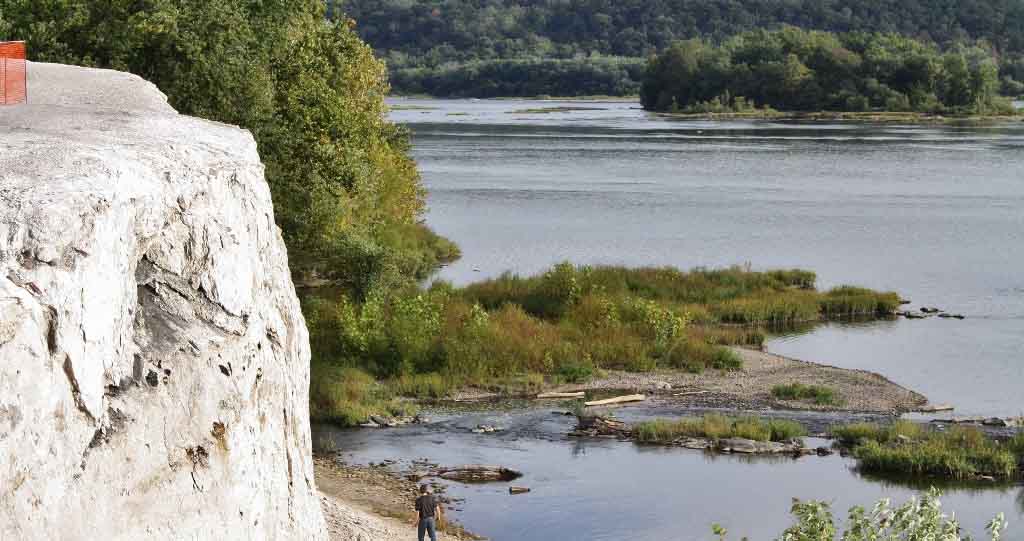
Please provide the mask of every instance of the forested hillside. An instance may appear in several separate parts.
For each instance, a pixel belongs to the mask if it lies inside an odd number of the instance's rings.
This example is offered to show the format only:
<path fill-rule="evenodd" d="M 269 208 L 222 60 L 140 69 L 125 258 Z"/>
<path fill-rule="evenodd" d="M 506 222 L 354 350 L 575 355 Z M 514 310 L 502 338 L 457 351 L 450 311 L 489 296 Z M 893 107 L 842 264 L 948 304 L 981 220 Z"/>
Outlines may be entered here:
<path fill-rule="evenodd" d="M 1024 0 L 529 0 L 516 2 L 504 0 L 330 0 L 329 13 L 336 18 L 346 14 L 357 21 L 357 32 L 388 62 L 396 92 L 476 96 L 550 94 L 620 94 L 639 92 L 639 70 L 649 55 L 663 50 L 675 41 L 696 38 L 719 42 L 736 34 L 758 28 L 774 29 L 785 25 L 836 32 L 862 31 L 896 33 L 946 46 L 956 43 L 983 40 L 1000 55 L 1002 77 L 1014 79 L 1006 83 L 1008 93 L 1024 91 L 1015 81 L 1024 80 Z M 523 84 L 539 78 L 544 84 Z M 537 85 L 548 89 L 537 93 Z"/>
<path fill-rule="evenodd" d="M 1013 114 L 1013 108 L 1008 99 L 1000 97 L 997 60 L 988 49 L 955 45 L 943 53 L 934 45 L 896 34 L 854 32 L 839 34 L 785 27 L 776 31 L 758 30 L 742 33 L 717 46 L 698 39 L 677 42 L 650 62 L 641 90 L 641 101 L 645 108 L 660 111 L 700 113 L 748 112 L 760 106 L 789 111 L 873 111 L 967 114 Z"/>

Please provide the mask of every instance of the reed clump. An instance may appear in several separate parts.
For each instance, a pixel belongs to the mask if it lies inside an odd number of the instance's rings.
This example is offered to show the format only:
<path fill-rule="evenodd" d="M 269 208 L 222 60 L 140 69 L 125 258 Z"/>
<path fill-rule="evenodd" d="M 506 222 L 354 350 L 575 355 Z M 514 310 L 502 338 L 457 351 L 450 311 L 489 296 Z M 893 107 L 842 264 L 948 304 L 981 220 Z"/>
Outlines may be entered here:
<path fill-rule="evenodd" d="M 717 414 L 709 414 L 699 418 L 685 418 L 676 420 L 658 419 L 638 423 L 633 429 L 636 441 L 643 443 L 671 443 L 683 438 L 703 438 L 714 440 L 729 438 L 741 438 L 759 441 L 786 441 L 806 435 L 806 430 L 797 422 L 780 419 L 766 419 L 755 417 L 729 417 Z"/>
<path fill-rule="evenodd" d="M 1024 458 L 1024 436 L 1019 435 L 1007 442 L 1001 443 L 985 435 L 981 430 L 971 427 L 955 427 L 945 432 L 931 431 L 923 426 L 908 422 L 900 422 L 888 427 L 865 423 L 833 428 L 832 433 L 844 446 L 851 447 L 860 467 L 864 471 L 880 473 L 939 477 L 956 480 L 964 480 L 985 476 L 1001 479 L 1019 478 L 1021 474 L 1019 464 Z"/>
<path fill-rule="evenodd" d="M 792 383 L 790 384 L 782 384 L 774 386 L 771 391 L 772 396 L 778 399 L 783 400 L 810 401 L 817 405 L 832 406 L 841 405 L 843 402 L 837 391 L 831 387 L 821 385 L 811 384 Z"/>

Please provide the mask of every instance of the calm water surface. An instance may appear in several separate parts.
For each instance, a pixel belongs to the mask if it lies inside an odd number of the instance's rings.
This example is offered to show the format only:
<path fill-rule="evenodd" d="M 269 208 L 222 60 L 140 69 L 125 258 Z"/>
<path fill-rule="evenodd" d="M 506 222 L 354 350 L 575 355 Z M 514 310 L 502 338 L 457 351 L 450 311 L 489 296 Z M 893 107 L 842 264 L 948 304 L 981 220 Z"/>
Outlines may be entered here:
<path fill-rule="evenodd" d="M 867 478 L 856 472 L 853 461 L 842 457 L 764 458 L 712 455 L 698 451 L 644 446 L 609 440 L 568 440 L 565 436 L 574 421 L 544 409 L 508 414 L 461 414 L 441 417 L 432 425 L 383 430 L 342 430 L 315 426 L 316 438 L 332 438 L 350 464 L 396 460 L 400 471 L 408 468 L 411 461 L 419 458 L 443 465 L 476 463 L 501 465 L 522 471 L 526 475 L 510 484 L 532 488 L 527 495 L 510 496 L 507 483 L 476 485 L 446 483 L 448 496 L 460 499 L 452 516 L 472 531 L 498 541 L 602 540 L 613 541 L 691 541 L 712 539 L 711 525 L 716 522 L 728 528 L 732 541 L 746 536 L 752 541 L 773 539 L 791 524 L 789 509 L 792 497 L 829 501 L 841 521 L 852 505 L 867 505 L 886 496 L 901 504 L 917 493 L 916 488 L 889 481 Z M 1016 541 L 1024 540 L 1024 487 L 1013 486 L 947 488 L 943 500 L 945 508 L 956 511 L 968 533 L 981 534 L 987 521 L 997 512 L 1005 512 L 1012 528 L 1004 539 Z M 469 431 L 481 422 L 505 428 L 503 433 L 476 435 Z M 637 420 L 625 409 L 619 411 L 625 421 Z M 807 439 L 810 445 L 828 445 L 822 440 Z"/>
<path fill-rule="evenodd" d="M 460 244 L 465 257 L 439 275 L 460 284 L 505 272 L 536 273 L 559 261 L 634 265 L 719 266 L 750 263 L 754 268 L 800 267 L 817 271 L 821 287 L 850 283 L 898 291 L 917 305 L 936 306 L 968 316 L 968 320 L 903 320 L 856 325 L 829 325 L 771 340 L 769 349 L 780 354 L 878 372 L 966 415 L 1016 415 L 1024 412 L 1024 123 L 985 127 L 754 122 L 684 122 L 647 114 L 631 103 L 562 103 L 523 101 L 393 100 L 392 118 L 412 128 L 415 154 L 429 192 L 429 225 Z M 575 444 L 556 438 L 489 438 L 451 431 L 451 427 L 334 433 L 353 461 L 426 456 L 443 463 L 494 462 L 528 471 L 521 483 L 534 488 L 532 494 L 511 498 L 505 486 L 452 487 L 453 494 L 468 498 L 458 516 L 471 528 L 497 539 L 707 539 L 712 521 L 729 526 L 733 538 L 767 539 L 785 528 L 790 497 L 833 499 L 840 516 L 851 505 L 888 495 L 901 500 L 914 491 L 901 485 L 861 477 L 839 456 L 768 464 L 674 450 L 652 450 L 614 442 Z M 944 501 L 976 529 L 996 512 L 1006 512 L 1016 524 L 1009 539 L 1024 539 L 1024 496 L 1019 487 L 954 490 Z M 524 110 L 558 106 L 590 108 L 539 115 Z M 419 430 L 442 430 L 440 446 Z"/>

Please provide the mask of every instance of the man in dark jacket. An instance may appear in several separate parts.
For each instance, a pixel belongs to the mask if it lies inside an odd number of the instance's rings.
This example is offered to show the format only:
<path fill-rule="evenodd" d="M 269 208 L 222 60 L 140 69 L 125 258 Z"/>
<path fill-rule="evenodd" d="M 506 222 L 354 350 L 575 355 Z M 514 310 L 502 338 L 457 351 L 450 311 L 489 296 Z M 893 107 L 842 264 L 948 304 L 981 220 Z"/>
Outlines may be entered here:
<path fill-rule="evenodd" d="M 437 541 L 436 530 L 437 520 L 441 513 L 441 509 L 437 497 L 433 495 L 429 485 L 423 484 L 420 488 L 420 496 L 416 499 L 415 506 L 417 513 L 416 522 L 418 526 L 418 541 L 424 541 L 425 532 L 429 534 L 431 541 Z"/>

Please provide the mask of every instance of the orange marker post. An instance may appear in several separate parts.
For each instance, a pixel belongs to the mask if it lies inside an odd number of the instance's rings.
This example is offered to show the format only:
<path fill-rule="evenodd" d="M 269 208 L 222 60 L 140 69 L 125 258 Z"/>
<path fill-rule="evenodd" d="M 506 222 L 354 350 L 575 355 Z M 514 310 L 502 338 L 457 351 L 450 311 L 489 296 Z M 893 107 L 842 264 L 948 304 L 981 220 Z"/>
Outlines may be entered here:
<path fill-rule="evenodd" d="M 6 105 L 23 103 L 27 102 L 27 78 L 26 49 L 25 42 L 0 42 L 0 105 Z"/>

